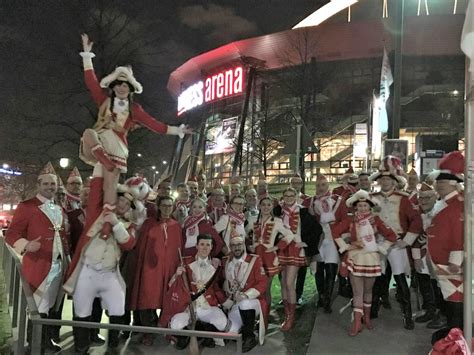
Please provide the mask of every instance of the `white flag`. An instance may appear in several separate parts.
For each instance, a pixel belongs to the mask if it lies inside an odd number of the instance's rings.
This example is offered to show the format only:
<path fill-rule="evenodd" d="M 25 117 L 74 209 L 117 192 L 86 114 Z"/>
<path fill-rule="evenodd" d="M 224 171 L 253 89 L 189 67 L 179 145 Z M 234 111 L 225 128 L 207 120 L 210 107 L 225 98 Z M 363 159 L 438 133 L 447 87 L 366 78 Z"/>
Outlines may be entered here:
<path fill-rule="evenodd" d="M 380 106 L 381 100 L 377 98 L 374 93 L 373 97 L 372 110 L 372 133 L 371 131 L 372 139 L 371 146 L 374 159 L 380 159 L 381 155 L 381 138 L 382 138 L 379 124 L 380 120 Z"/>
<path fill-rule="evenodd" d="M 469 71 L 474 73 L 474 16 L 473 11 L 474 13 L 473 1 L 471 0 L 468 5 L 466 13 L 466 16 L 463 28 L 461 39 L 461 49 L 470 60 L 470 66 Z"/>
<path fill-rule="evenodd" d="M 380 94 L 379 98 L 380 100 L 379 125 L 379 129 L 381 133 L 386 133 L 388 130 L 388 117 L 386 109 L 386 103 L 390 95 L 390 91 L 389 87 L 393 84 L 393 77 L 390 64 L 387 53 L 384 47 L 384 52 L 382 66 L 380 84 Z"/>

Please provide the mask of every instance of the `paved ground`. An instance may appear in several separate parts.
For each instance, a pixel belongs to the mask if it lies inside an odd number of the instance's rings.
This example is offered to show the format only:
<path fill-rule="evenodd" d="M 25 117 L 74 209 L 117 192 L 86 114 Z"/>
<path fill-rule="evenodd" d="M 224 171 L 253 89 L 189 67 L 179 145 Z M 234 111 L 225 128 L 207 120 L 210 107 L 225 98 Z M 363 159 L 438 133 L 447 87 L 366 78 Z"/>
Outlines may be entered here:
<path fill-rule="evenodd" d="M 333 309 L 334 313 L 329 315 L 317 310 L 314 305 L 314 281 L 308 273 L 308 290 L 304 295 L 305 304 L 297 309 L 297 326 L 290 332 L 286 334 L 279 331 L 278 325 L 281 320 L 282 309 L 278 308 L 271 313 L 271 323 L 264 346 L 253 349 L 249 354 L 295 355 L 312 354 L 397 354 L 417 355 L 428 354 L 431 347 L 429 343 L 431 332 L 422 325 L 417 324 L 414 331 L 403 330 L 401 323 L 401 317 L 398 306 L 392 296 L 393 311 L 382 310 L 378 319 L 374 321 L 375 329 L 371 331 L 365 330 L 356 337 L 352 338 L 347 335 L 350 325 L 350 309 L 339 315 L 336 311 L 343 306 L 348 300 L 340 297 L 336 298 Z M 122 354 L 186 354 L 187 352 L 178 351 L 166 343 L 163 337 L 159 336 L 153 347 L 145 347 L 140 344 L 140 335 L 136 334 L 122 345 Z M 0 269 L 0 349 L 0 354 L 8 353 L 9 346 L 7 342 L 11 334 L 9 319 L 5 305 L 2 274 Z M 62 343 L 64 350 L 60 354 L 73 354 L 73 346 L 71 328 L 63 327 L 61 333 Z M 224 347 L 217 347 L 213 349 L 204 349 L 203 354 L 231 354 L 235 352 L 235 343 L 231 343 Z M 71 301 L 66 301 L 63 313 L 64 319 L 71 319 Z M 105 354 L 105 347 L 94 348 L 91 353 L 95 355 Z M 278 289 L 279 284 L 275 284 L 274 291 Z M 103 322 L 109 321 L 104 315 Z M 7 343 L 1 351 L 1 345 Z M 101 333 L 106 336 L 106 330 Z"/>

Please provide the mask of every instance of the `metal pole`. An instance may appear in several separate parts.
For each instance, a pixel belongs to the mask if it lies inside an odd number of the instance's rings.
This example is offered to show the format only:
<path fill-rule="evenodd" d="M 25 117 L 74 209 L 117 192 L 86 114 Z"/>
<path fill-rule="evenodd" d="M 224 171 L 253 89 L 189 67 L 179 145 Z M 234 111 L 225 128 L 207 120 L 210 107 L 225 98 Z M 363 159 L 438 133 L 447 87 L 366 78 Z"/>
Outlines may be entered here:
<path fill-rule="evenodd" d="M 472 132 L 474 128 L 473 119 L 474 121 L 474 72 L 469 72 L 469 59 L 466 58 L 465 83 L 465 148 L 466 164 L 465 171 L 467 171 L 465 184 L 464 215 L 465 226 L 464 245 L 464 252 L 465 256 L 464 265 L 464 278 L 463 282 L 464 294 L 464 336 L 470 349 L 472 345 L 471 341 L 472 337 L 472 243 L 471 239 L 473 230 L 473 204 L 474 182 L 474 145 L 472 142 L 473 136 Z"/>
<path fill-rule="evenodd" d="M 396 2 L 397 6 L 396 15 L 396 24 L 395 35 L 396 39 L 395 44 L 395 55 L 394 78 L 393 112 L 392 119 L 392 128 L 389 132 L 389 138 L 398 139 L 399 137 L 401 114 L 401 108 L 400 104 L 402 81 L 402 57 L 403 43 L 404 21 L 404 4 L 405 0 L 400 0 Z"/>
<path fill-rule="evenodd" d="M 248 71 L 248 77 L 246 85 L 246 92 L 241 117 L 241 121 L 239 129 L 239 133 L 238 138 L 235 155 L 232 168 L 232 176 L 236 176 L 238 170 L 241 165 L 241 154 L 243 142 L 245 126 L 246 119 L 248 112 L 250 97 L 252 89 L 252 85 L 255 74 L 256 68 L 250 67 Z"/>
<path fill-rule="evenodd" d="M 296 129 L 296 162 L 295 171 L 296 173 L 300 173 L 301 169 L 300 165 L 301 161 L 301 152 L 302 154 L 301 145 L 301 133 L 302 129 L 301 118 L 298 118 Z M 303 175 L 302 178 L 304 178 Z"/>

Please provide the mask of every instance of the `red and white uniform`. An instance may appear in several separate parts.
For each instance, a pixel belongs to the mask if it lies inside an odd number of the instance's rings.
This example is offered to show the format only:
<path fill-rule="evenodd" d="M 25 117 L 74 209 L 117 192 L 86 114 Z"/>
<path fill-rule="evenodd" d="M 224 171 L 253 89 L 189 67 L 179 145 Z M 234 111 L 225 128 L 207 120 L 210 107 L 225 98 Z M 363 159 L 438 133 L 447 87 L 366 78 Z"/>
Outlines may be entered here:
<path fill-rule="evenodd" d="M 441 200 L 437 201 L 434 207 L 434 216 L 430 225 L 426 231 L 428 238 L 428 250 L 431 266 L 432 266 L 445 300 L 453 302 L 463 302 L 463 273 L 462 268 L 459 274 L 454 274 L 447 269 L 449 263 L 462 267 L 464 255 L 463 245 L 464 233 L 464 199 L 456 190 Z"/>
<path fill-rule="evenodd" d="M 13 247 L 18 254 L 22 254 L 29 241 L 39 239 L 41 246 L 37 252 L 26 252 L 22 258 L 22 274 L 32 290 L 33 296 L 40 313 L 48 313 L 50 308 L 54 306 L 61 293 L 59 292 L 62 281 L 63 275 L 67 267 L 67 261 L 69 257 L 69 244 L 67 230 L 67 218 L 60 206 L 38 194 L 36 197 L 22 202 L 18 205 L 9 228 L 6 233 L 5 239 L 6 243 Z"/>
<path fill-rule="evenodd" d="M 339 263 L 339 254 L 337 251 L 331 232 L 330 224 L 342 221 L 347 215 L 347 210 L 343 198 L 328 191 L 323 195 L 319 196 L 313 196 L 310 200 L 309 212 L 316 217 L 317 221 L 321 224 L 324 234 L 324 239 L 319 248 L 319 254 L 317 257 L 317 262 L 332 263 Z"/>
<path fill-rule="evenodd" d="M 190 256 L 194 257 L 197 252 L 196 246 L 197 242 L 197 238 L 199 234 L 209 234 L 213 239 L 213 247 L 211 253 L 211 257 L 217 257 L 221 251 L 224 246 L 224 242 L 218 233 L 215 229 L 211 220 L 207 218 L 206 214 L 202 213 L 201 215 L 197 216 L 190 216 L 186 217 L 183 225 L 184 247 L 183 256 Z"/>
<path fill-rule="evenodd" d="M 226 293 L 227 299 L 223 304 L 224 308 L 229 309 L 228 317 L 231 323 L 230 332 L 239 333 L 243 324 L 239 309 L 244 310 L 256 310 L 256 317 L 260 316 L 259 327 L 259 338 L 260 344 L 263 344 L 265 334 L 266 324 L 268 324 L 268 313 L 269 309 L 265 297 L 265 293 L 268 285 L 268 281 L 260 256 L 244 253 L 240 259 L 225 257 L 223 260 L 225 281 L 224 279 L 223 289 Z M 237 293 L 244 293 L 248 298 L 237 302 L 236 299 Z"/>
<path fill-rule="evenodd" d="M 305 249 L 296 245 L 302 242 L 301 235 L 301 229 L 300 206 L 296 202 L 291 206 L 282 205 L 282 217 L 283 225 L 291 231 L 294 235 L 294 240 L 285 248 L 278 251 L 278 257 L 282 266 L 297 266 L 299 267 L 306 266 Z"/>
<path fill-rule="evenodd" d="M 168 130 L 168 126 L 158 121 L 143 110 L 142 106 L 134 101 L 130 109 L 128 100 L 120 100 L 116 98 L 112 104 L 112 112 L 109 112 L 112 116 L 111 128 L 105 128 L 98 130 L 99 138 L 110 159 L 122 173 L 126 173 L 127 169 L 128 147 L 127 136 L 130 129 L 137 125 L 143 126 L 154 132 L 159 133 L 166 134 Z M 84 58 L 84 76 L 86 85 L 98 107 L 99 107 L 109 98 L 106 93 L 100 86 L 91 63 Z"/>
<path fill-rule="evenodd" d="M 245 222 L 245 213 L 237 213 L 230 209 L 229 209 L 227 214 L 223 215 L 214 226 L 214 228 L 218 233 L 222 233 L 222 237 L 224 240 L 226 246 L 229 247 L 230 240 L 232 235 L 237 235 L 245 239 L 246 235 L 244 224 Z"/>
<path fill-rule="evenodd" d="M 224 331 L 228 326 L 228 321 L 226 316 L 219 307 L 220 303 L 226 299 L 225 294 L 219 286 L 216 278 L 203 294 L 194 301 L 194 306 L 197 320 L 212 324 L 220 331 Z M 218 270 L 213 266 L 210 258 L 203 259 L 199 257 L 184 257 L 185 267 L 191 290 L 191 292 L 197 292 L 210 281 Z M 175 329 L 182 329 L 190 324 L 190 318 L 189 307 L 183 312 L 175 314 L 171 319 L 170 324 L 170 328 Z M 175 281 L 173 279 L 171 283 Z"/>
<path fill-rule="evenodd" d="M 77 210 L 81 208 L 81 203 L 80 196 L 76 195 L 74 195 L 66 191 L 65 205 L 64 207 L 66 211 L 66 213 L 73 212 L 71 211 Z"/>
<path fill-rule="evenodd" d="M 389 227 L 383 223 L 381 219 L 369 212 L 365 214 L 356 214 L 337 223 L 331 225 L 332 234 L 336 243 L 339 247 L 339 251 L 343 253 L 348 250 L 346 265 L 348 270 L 355 276 L 368 277 L 373 277 L 380 276 L 382 272 L 380 253 L 386 255 L 388 250 L 392 243 L 396 241 L 397 237 L 396 233 Z M 350 249 L 350 247 L 340 235 L 350 232 L 350 242 L 363 242 L 364 247 L 359 249 Z M 382 234 L 385 238 L 383 245 L 378 245 L 376 239 L 377 234 Z"/>
<path fill-rule="evenodd" d="M 310 206 L 311 200 L 310 202 L 311 198 L 310 196 L 305 194 L 301 192 L 300 192 L 298 196 L 297 197 L 297 203 L 301 205 L 306 208 L 309 208 Z"/>
<path fill-rule="evenodd" d="M 264 221 L 258 221 L 253 224 L 252 229 L 253 240 L 252 241 L 252 248 L 257 255 L 261 258 L 267 276 L 272 277 L 280 272 L 280 266 L 278 257 L 276 251 L 268 252 L 267 250 L 277 246 L 280 251 L 284 250 L 295 238 L 295 236 L 292 231 L 284 226 L 282 220 L 276 217 L 272 217 Z M 275 244 L 277 235 L 282 235 L 283 237 Z"/>
<path fill-rule="evenodd" d="M 423 263 L 423 267 L 420 273 L 422 274 L 431 275 L 427 262 L 428 258 L 427 257 L 428 248 L 426 230 L 431 224 L 432 219 L 434 215 L 434 208 L 430 211 L 425 213 L 421 213 L 421 216 L 423 224 L 423 233 L 418 236 L 417 240 L 413 244 L 411 249 L 412 257 L 415 260 L 421 259 Z"/>
<path fill-rule="evenodd" d="M 333 189 L 332 193 L 341 197 L 343 201 L 344 202 L 353 194 L 358 190 L 354 187 L 350 185 L 341 185 Z"/>
<path fill-rule="evenodd" d="M 399 239 L 403 239 L 410 247 L 423 231 L 421 217 L 417 208 L 410 202 L 406 193 L 393 190 L 387 193 L 377 192 L 371 195 L 380 210 L 377 214 L 385 224 L 389 226 L 397 234 Z M 410 274 L 410 269 L 407 248 L 392 247 L 387 256 L 391 266 L 394 275 L 405 274 Z"/>
<path fill-rule="evenodd" d="M 207 209 L 207 211 L 208 215 L 213 222 L 215 224 L 223 215 L 227 213 L 227 205 L 224 201 L 221 206 L 215 206 L 212 201 L 212 198 L 208 200 Z"/>
<path fill-rule="evenodd" d="M 91 314 L 93 300 L 97 297 L 101 298 L 102 303 L 109 315 L 118 316 L 123 315 L 125 311 L 125 283 L 120 274 L 118 261 L 122 250 L 129 250 L 133 248 L 135 241 L 135 226 L 131 223 L 124 221 L 113 226 L 112 235 L 106 239 L 100 238 L 103 224 L 103 177 L 94 177 L 91 181 L 84 231 L 81 236 L 66 277 L 66 281 L 63 286 L 64 290 L 73 296 L 75 314 L 79 317 L 86 317 Z"/>
<path fill-rule="evenodd" d="M 192 203 L 192 199 L 188 198 L 187 200 L 180 200 L 176 199 L 175 202 L 172 216 L 182 225 L 183 225 L 184 221 L 189 214 L 190 208 Z"/>
<path fill-rule="evenodd" d="M 415 206 L 419 206 L 418 197 L 418 190 L 413 190 L 415 191 L 406 191 L 408 195 L 408 197 L 411 203 Z"/>

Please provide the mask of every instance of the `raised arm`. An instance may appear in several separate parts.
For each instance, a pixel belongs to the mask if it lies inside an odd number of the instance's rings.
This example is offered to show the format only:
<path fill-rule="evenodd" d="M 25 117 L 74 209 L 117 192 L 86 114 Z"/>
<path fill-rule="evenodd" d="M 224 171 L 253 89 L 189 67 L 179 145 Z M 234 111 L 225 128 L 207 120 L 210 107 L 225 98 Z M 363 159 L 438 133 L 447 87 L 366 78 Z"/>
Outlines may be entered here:
<path fill-rule="evenodd" d="M 82 38 L 83 50 L 80 54 L 83 59 L 84 75 L 85 82 L 88 89 L 97 105 L 99 106 L 107 99 L 107 95 L 103 91 L 95 74 L 92 62 L 92 58 L 96 57 L 92 50 L 93 42 L 91 42 L 87 34 L 82 34 L 81 37 Z"/>

